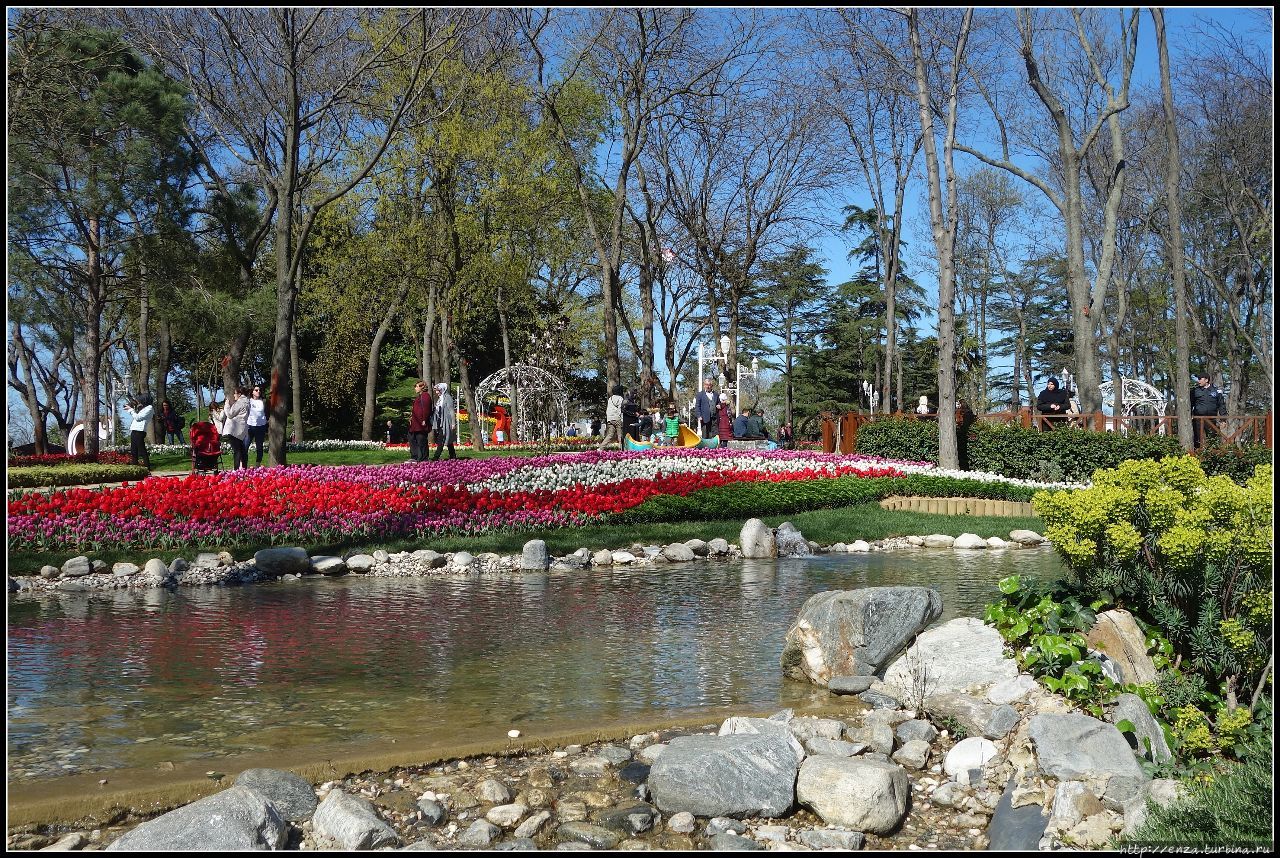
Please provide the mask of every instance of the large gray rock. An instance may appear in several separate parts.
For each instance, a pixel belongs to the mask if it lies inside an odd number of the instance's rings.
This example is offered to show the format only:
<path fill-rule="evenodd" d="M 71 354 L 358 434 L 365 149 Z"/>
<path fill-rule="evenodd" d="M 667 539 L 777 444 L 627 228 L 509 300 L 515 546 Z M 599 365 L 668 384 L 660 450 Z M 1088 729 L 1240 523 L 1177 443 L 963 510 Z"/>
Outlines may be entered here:
<path fill-rule="evenodd" d="M 364 574 L 373 569 L 377 561 L 372 555 L 360 553 L 347 558 L 346 562 L 349 571 L 355 574 Z"/>
<path fill-rule="evenodd" d="M 874 675 L 921 630 L 941 615 L 943 601 L 936 590 L 920 587 L 873 587 L 858 590 L 821 592 L 807 600 L 787 634 L 781 659 L 784 675 L 826 686 L 832 676 Z"/>
<path fill-rule="evenodd" d="M 60 570 L 62 577 L 81 577 L 90 574 L 92 570 L 92 566 L 88 557 L 81 555 L 69 559 L 62 564 Z"/>
<path fill-rule="evenodd" d="M 1134 735 L 1124 734 L 1131 744 L 1139 753 L 1157 763 L 1170 760 L 1172 755 L 1163 731 L 1145 703 L 1135 694 L 1121 694 L 1117 699 L 1115 708 L 1110 717 L 1112 723 L 1117 724 L 1121 721 L 1128 720 L 1135 726 Z"/>
<path fill-rule="evenodd" d="M 288 824 L 272 804 L 259 793 L 244 786 L 232 787 L 143 823 L 113 842 L 105 851 L 215 851 L 276 850 L 283 848 L 287 838 Z"/>
<path fill-rule="evenodd" d="M 682 543 L 673 543 L 662 548 L 662 556 L 673 562 L 688 562 L 694 560 L 696 556 L 695 552 L 689 545 Z"/>
<path fill-rule="evenodd" d="M 988 850 L 1006 852 L 1038 851 L 1040 840 L 1046 829 L 1048 821 L 1039 805 L 1031 804 L 1015 808 L 1012 803 L 1015 782 L 1011 779 L 1004 790 L 988 826 L 987 834 L 990 840 Z"/>
<path fill-rule="evenodd" d="M 254 565 L 261 574 L 273 577 L 288 574 L 300 575 L 309 572 L 311 568 L 310 558 L 305 549 L 298 547 L 275 547 L 258 550 L 254 556 Z"/>
<path fill-rule="evenodd" d="M 57 567 L 49 565 L 43 565 L 39 572 L 39 576 L 44 579 L 55 579 L 59 577 L 62 571 Z"/>
<path fill-rule="evenodd" d="M 122 578 L 130 577 L 137 574 L 141 569 L 135 564 L 127 562 L 118 562 L 112 565 L 112 574 L 117 577 Z"/>
<path fill-rule="evenodd" d="M 549 565 L 549 553 L 544 540 L 536 539 L 526 542 L 523 548 L 519 568 L 524 571 L 532 571 L 545 572 Z"/>
<path fill-rule="evenodd" d="M 338 576 L 345 575 L 348 571 L 346 563 L 342 557 L 334 556 L 317 555 L 311 557 L 312 570 L 317 573 L 328 576 Z"/>
<path fill-rule="evenodd" d="M 1147 655 L 1146 638 L 1130 613 L 1119 608 L 1100 613 L 1087 636 L 1088 647 L 1106 654 L 1119 670 L 1121 684 L 1141 684 L 1155 682 L 1156 672 L 1153 660 Z"/>
<path fill-rule="evenodd" d="M 810 738 L 803 741 L 804 747 L 808 754 L 817 755 L 827 755 L 845 757 L 855 756 L 865 750 L 866 745 L 862 743 L 857 743 L 841 740 L 835 740 L 824 738 Z"/>
<path fill-rule="evenodd" d="M 929 548 L 951 548 L 955 542 L 955 538 L 944 534 L 933 534 L 923 537 L 923 546 Z"/>
<path fill-rule="evenodd" d="M 383 846 L 400 844 L 401 840 L 395 830 L 378 816 L 372 804 L 363 798 L 350 795 L 339 789 L 333 789 L 319 805 L 312 817 L 313 830 L 318 840 L 331 842 L 348 851 L 354 850 L 375 849 Z"/>
<path fill-rule="evenodd" d="M 672 740 L 651 767 L 647 785 L 654 802 L 665 815 L 686 811 L 702 817 L 782 816 L 793 807 L 795 776 L 804 752 L 790 733 L 772 732 L 753 734 L 678 737 Z"/>
<path fill-rule="evenodd" d="M 867 691 L 875 680 L 875 676 L 832 676 L 827 686 L 830 693 L 841 695 L 854 695 Z"/>
<path fill-rule="evenodd" d="M 1081 780 L 1108 776 L 1143 780 L 1147 778 L 1123 735 L 1114 726 L 1080 714 L 1039 714 L 1032 717 L 1028 725 L 1028 734 L 1035 747 L 1040 768 L 1047 774 L 1060 780 Z"/>
<path fill-rule="evenodd" d="M 1018 674 L 1017 662 L 1004 656 L 1004 641 L 996 630 L 974 618 L 957 618 L 920 634 L 904 654 L 889 665 L 884 675 L 884 684 L 896 687 L 913 697 L 983 689 L 995 683 L 1015 678 Z"/>
<path fill-rule="evenodd" d="M 791 522 L 782 522 L 774 533 L 778 556 L 811 556 L 813 552 L 801 532 L 795 528 Z"/>
<path fill-rule="evenodd" d="M 953 549 L 962 550 L 987 549 L 988 547 L 986 540 L 978 535 L 970 533 L 964 533 L 956 537 L 952 545 Z"/>
<path fill-rule="evenodd" d="M 158 558 L 153 558 L 146 561 L 143 567 L 143 574 L 151 578 L 164 579 L 170 574 L 170 569 L 164 562 Z"/>
<path fill-rule="evenodd" d="M 739 545 L 743 557 L 748 559 L 763 558 L 773 558 L 778 556 L 778 546 L 772 529 L 758 518 L 753 518 L 745 522 L 740 533 Z"/>
<path fill-rule="evenodd" d="M 801 743 L 810 738 L 822 738 L 834 740 L 838 740 L 843 737 L 845 730 L 845 723 L 839 720 L 806 716 L 792 718 L 786 726 Z"/>
<path fill-rule="evenodd" d="M 730 546 L 728 542 L 721 538 L 713 538 L 707 543 L 710 554 L 718 556 L 730 553 Z"/>
<path fill-rule="evenodd" d="M 910 788 L 906 773 L 901 766 L 862 758 L 844 758 L 828 756 L 809 757 L 801 767 L 796 784 L 797 800 L 820 816 L 826 823 L 877 834 L 885 834 L 896 828 L 906 813 Z"/>
<path fill-rule="evenodd" d="M 913 741 L 923 741 L 931 744 L 938 736 L 938 731 L 929 721 L 922 719 L 911 719 L 898 725 L 894 731 L 896 740 L 902 744 Z"/>
<path fill-rule="evenodd" d="M 1041 535 L 1031 530 L 1020 529 L 1011 531 L 1009 535 L 1010 540 L 1025 546 L 1038 545 L 1045 541 Z"/>
<path fill-rule="evenodd" d="M 696 538 L 688 540 L 684 543 L 695 555 L 705 557 L 710 553 L 710 548 L 708 542 Z"/>
<path fill-rule="evenodd" d="M 311 784 L 293 772 L 264 768 L 255 768 L 243 771 L 236 777 L 234 784 L 254 789 L 268 799 L 286 820 L 297 822 L 310 818 L 319 803 Z"/>

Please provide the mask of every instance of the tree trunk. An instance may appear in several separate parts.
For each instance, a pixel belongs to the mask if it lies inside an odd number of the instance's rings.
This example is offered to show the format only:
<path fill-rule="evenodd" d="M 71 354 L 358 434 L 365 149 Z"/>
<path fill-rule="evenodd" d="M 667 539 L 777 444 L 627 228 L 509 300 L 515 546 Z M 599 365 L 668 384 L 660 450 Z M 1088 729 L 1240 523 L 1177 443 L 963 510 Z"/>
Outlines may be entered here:
<path fill-rule="evenodd" d="M 406 281 L 402 286 L 383 317 L 371 343 L 367 367 L 361 439 L 365 441 L 372 440 L 373 423 L 375 416 L 377 379 L 380 357 L 380 350 L 401 303 L 408 292 L 409 286 Z"/>
<path fill-rule="evenodd" d="M 46 425 L 46 411 L 40 405 L 31 364 L 31 355 L 22 336 L 21 326 L 15 323 L 12 343 L 23 375 L 24 388 L 21 392 L 28 410 L 32 418 L 34 447 L 37 455 L 46 455 L 48 451 L 48 443 Z"/>
<path fill-rule="evenodd" d="M 145 266 L 142 266 L 139 279 L 140 295 L 139 330 L 138 358 L 139 384 L 141 389 L 146 390 L 150 382 L 149 329 L 149 297 Z M 155 429 L 156 419 L 148 421 L 146 432 L 146 440 L 148 444 L 156 444 L 156 434 Z M 159 402 L 155 402 L 154 413 L 159 413 Z"/>
<path fill-rule="evenodd" d="M 84 434 L 85 452 L 95 457 L 100 449 L 98 431 L 101 415 L 100 391 L 102 356 L 101 320 L 105 305 L 102 270 L 101 251 L 102 228 L 100 218 L 94 216 L 88 220 L 89 244 L 87 251 L 87 269 L 89 302 L 87 308 L 87 356 L 88 371 L 84 389 L 85 401 Z"/>
<path fill-rule="evenodd" d="M 155 380 L 156 402 L 160 403 L 168 398 L 167 386 L 169 373 L 172 365 L 172 344 L 171 323 L 166 319 L 162 317 L 158 320 L 158 344 Z"/>
<path fill-rule="evenodd" d="M 473 449 L 481 453 L 484 449 L 483 424 L 482 416 L 478 408 L 470 381 L 468 369 L 468 360 L 462 351 L 455 343 L 453 349 L 459 368 L 459 378 L 463 397 L 467 408 Z"/>
<path fill-rule="evenodd" d="M 1181 168 L 1178 130 L 1171 87 L 1169 63 L 1163 12 L 1161 8 L 1153 7 L 1150 11 L 1154 21 L 1159 59 L 1168 156 L 1166 183 L 1168 218 L 1167 250 L 1175 297 L 1175 412 L 1177 420 L 1179 443 L 1188 451 L 1193 450 L 1194 442 L 1191 408 L 1190 347 L 1183 238 L 1181 225 L 1180 192 Z"/>
<path fill-rule="evenodd" d="M 289 349 L 291 373 L 291 387 L 293 430 L 292 441 L 300 445 L 304 440 L 304 430 L 302 404 L 302 364 L 300 358 L 296 329 L 290 328 Z"/>

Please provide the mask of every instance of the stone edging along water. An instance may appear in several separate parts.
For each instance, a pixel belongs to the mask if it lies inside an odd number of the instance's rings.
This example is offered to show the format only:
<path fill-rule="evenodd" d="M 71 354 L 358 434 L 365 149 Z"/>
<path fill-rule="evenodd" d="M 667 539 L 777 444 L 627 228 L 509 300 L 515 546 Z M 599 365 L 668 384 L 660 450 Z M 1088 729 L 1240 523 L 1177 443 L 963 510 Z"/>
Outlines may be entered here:
<path fill-rule="evenodd" d="M 693 561 L 700 558 L 722 560 L 886 551 L 925 548 L 963 550 L 1031 548 L 1049 544 L 1037 533 L 1026 530 L 1012 530 L 1007 539 L 966 534 L 956 537 L 940 534 L 842 542 L 824 546 L 806 539 L 787 522 L 773 530 L 755 518 L 745 523 L 738 545 L 722 539 L 694 539 L 665 546 L 634 545 L 624 549 L 593 551 L 584 547 L 562 557 L 551 557 L 543 540 L 530 540 L 521 555 L 473 554 L 465 551 L 442 553 L 427 549 L 392 554 L 381 550 L 337 556 L 309 555 L 299 546 L 260 549 L 252 558 L 237 560 L 228 552 L 202 552 L 192 562 L 179 557 L 167 563 L 155 557 L 142 563 L 118 562 L 109 568 L 105 562 L 82 555 L 68 559 L 61 567 L 45 566 L 35 573 L 8 578 L 8 592 L 75 592 L 184 586 L 247 584 L 279 579 L 289 581 L 310 576 L 366 575 L 373 577 L 402 577 L 525 574 L 550 571 L 567 572 L 614 566 L 641 567 Z"/>

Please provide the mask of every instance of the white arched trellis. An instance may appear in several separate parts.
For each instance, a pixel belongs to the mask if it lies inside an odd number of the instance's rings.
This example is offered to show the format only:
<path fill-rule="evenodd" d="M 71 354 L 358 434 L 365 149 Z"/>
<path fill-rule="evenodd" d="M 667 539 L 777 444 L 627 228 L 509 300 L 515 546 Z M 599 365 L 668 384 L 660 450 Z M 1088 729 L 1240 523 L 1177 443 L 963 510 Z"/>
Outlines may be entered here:
<path fill-rule="evenodd" d="M 1126 378 L 1122 380 L 1122 405 L 1121 416 L 1165 416 L 1168 404 L 1168 398 L 1155 387 L 1143 381 Z M 1114 381 L 1106 381 L 1099 386 L 1099 395 L 1104 406 L 1112 406 L 1114 396 Z"/>
<path fill-rule="evenodd" d="M 476 396 L 482 408 L 489 398 L 504 396 L 514 405 L 514 427 L 515 441 L 530 441 L 545 437 L 549 429 L 548 422 L 555 420 L 563 432 L 568 422 L 568 395 L 563 381 L 541 368 L 525 364 L 516 364 L 507 369 L 500 370 L 484 379 L 477 388 Z"/>

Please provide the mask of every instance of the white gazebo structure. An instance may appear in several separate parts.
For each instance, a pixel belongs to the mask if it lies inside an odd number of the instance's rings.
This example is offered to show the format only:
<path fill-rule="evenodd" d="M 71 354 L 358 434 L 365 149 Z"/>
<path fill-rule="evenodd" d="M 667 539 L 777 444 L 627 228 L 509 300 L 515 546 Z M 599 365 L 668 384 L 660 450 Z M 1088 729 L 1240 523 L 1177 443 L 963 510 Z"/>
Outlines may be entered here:
<path fill-rule="evenodd" d="M 1149 383 L 1137 379 L 1121 378 L 1121 411 L 1117 414 L 1113 413 L 1112 417 L 1162 417 L 1166 415 L 1169 401 L 1167 396 Z M 1109 380 L 1099 385 L 1099 394 L 1104 409 L 1114 409 L 1115 381 Z M 1108 419 L 1108 431 L 1125 431 L 1128 424 L 1124 421 Z M 1162 421 L 1151 421 L 1157 425 L 1152 427 L 1162 435 L 1166 431 Z"/>
<path fill-rule="evenodd" d="M 549 430 L 547 424 L 555 420 L 563 430 L 568 425 L 568 393 L 563 381 L 545 370 L 528 364 L 516 364 L 507 369 L 500 370 L 482 380 L 476 391 L 478 407 L 483 408 L 487 399 L 504 395 L 513 406 L 513 429 L 516 441 L 530 441 L 542 438 Z"/>

